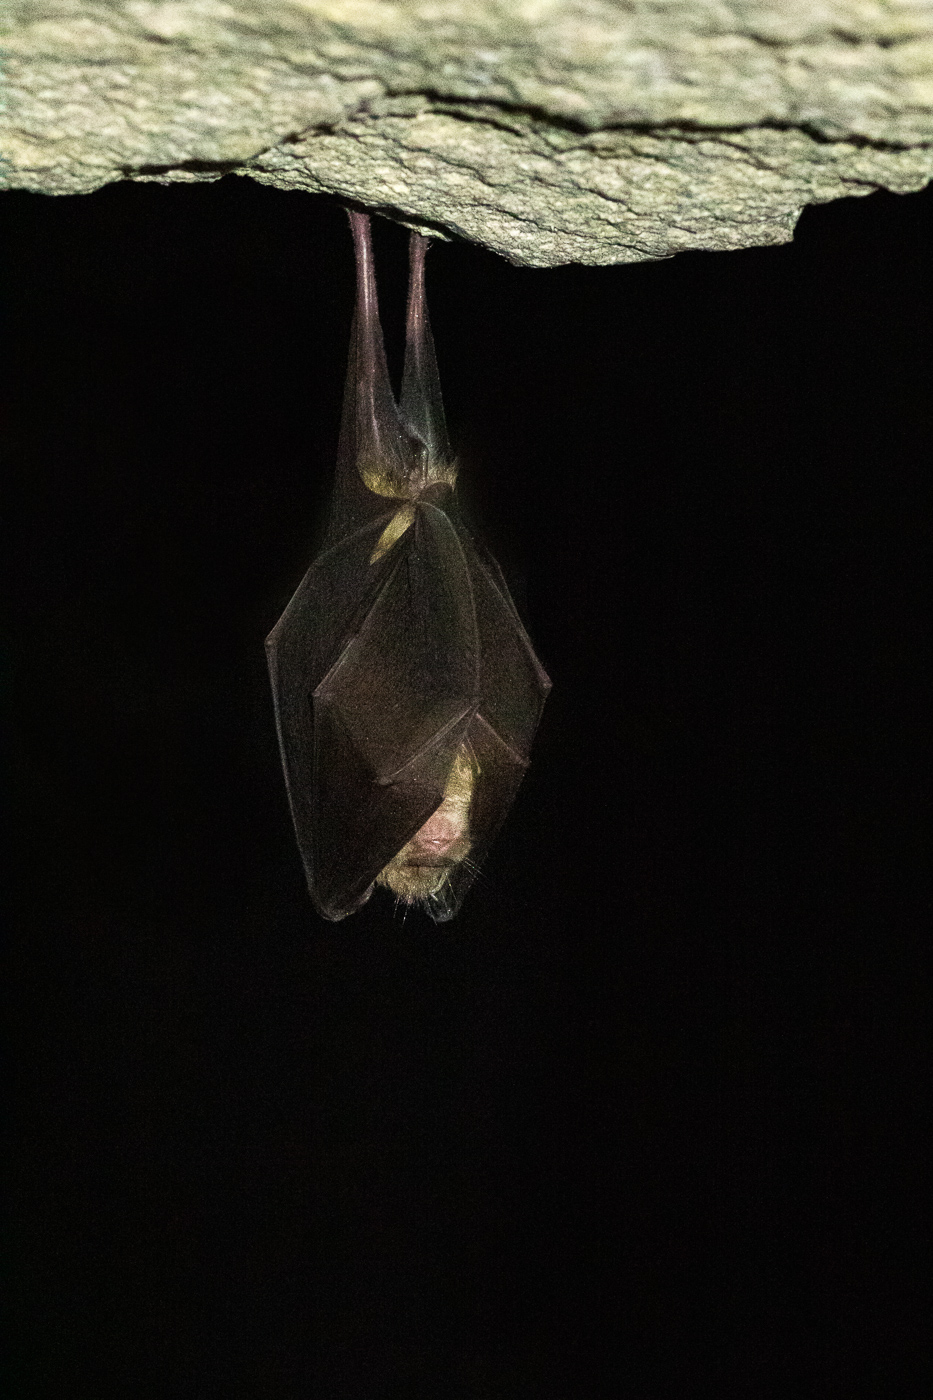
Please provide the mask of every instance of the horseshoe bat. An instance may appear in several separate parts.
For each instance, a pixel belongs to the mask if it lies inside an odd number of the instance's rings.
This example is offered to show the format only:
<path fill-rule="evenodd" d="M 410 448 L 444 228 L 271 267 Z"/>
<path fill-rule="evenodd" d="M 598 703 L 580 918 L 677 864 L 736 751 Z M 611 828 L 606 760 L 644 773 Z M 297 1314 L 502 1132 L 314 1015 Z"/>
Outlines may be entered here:
<path fill-rule="evenodd" d="M 455 915 L 517 792 L 550 685 L 521 623 L 498 565 L 467 530 L 458 513 L 455 491 L 457 468 L 448 440 L 424 287 L 425 237 L 411 233 L 405 357 L 399 403 L 390 386 L 379 315 L 368 214 L 349 212 L 356 257 L 357 289 L 331 513 L 321 553 L 306 574 L 266 643 L 281 753 L 292 816 L 313 902 L 323 917 L 338 921 L 361 907 L 378 884 L 440 923 Z"/>

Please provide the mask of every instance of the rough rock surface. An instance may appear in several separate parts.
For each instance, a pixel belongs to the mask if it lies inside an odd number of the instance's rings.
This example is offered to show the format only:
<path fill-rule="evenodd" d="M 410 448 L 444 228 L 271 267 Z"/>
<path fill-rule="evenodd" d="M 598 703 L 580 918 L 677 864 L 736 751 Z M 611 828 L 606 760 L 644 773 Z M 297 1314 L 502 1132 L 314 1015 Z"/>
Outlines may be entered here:
<path fill-rule="evenodd" d="M 87 193 L 114 179 L 211 180 L 233 171 L 282 188 L 330 192 L 417 224 L 460 235 L 527 265 L 624 262 L 663 257 L 687 248 L 726 249 L 788 241 L 802 206 L 880 188 L 914 191 L 933 178 L 933 0 L 7 0 L 0 14 L 0 182 L 6 187 L 56 194 Z"/>

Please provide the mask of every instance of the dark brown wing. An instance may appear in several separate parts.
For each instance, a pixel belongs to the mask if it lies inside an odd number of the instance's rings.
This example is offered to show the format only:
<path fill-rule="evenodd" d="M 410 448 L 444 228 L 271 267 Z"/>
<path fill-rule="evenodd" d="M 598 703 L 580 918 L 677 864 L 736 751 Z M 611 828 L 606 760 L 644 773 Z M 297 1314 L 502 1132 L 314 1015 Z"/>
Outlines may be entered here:
<path fill-rule="evenodd" d="M 531 746 L 551 684 L 536 656 L 496 562 L 461 531 L 461 539 L 468 562 L 480 650 L 479 701 L 466 737 L 479 770 L 470 813 L 472 843 L 468 859 L 452 871 L 444 898 L 432 915 L 439 922 L 453 917 L 479 870 L 513 803 L 526 770 Z"/>
<path fill-rule="evenodd" d="M 379 521 L 324 554 L 312 567 L 267 642 L 282 756 L 296 831 L 314 902 L 325 917 L 339 919 L 360 905 L 379 872 L 414 835 L 440 803 L 453 759 L 476 711 L 479 687 L 479 644 L 470 575 L 458 535 L 444 511 L 427 504 L 417 506 L 414 523 L 383 559 L 371 566 L 368 561 L 379 533 Z M 369 569 L 370 587 L 360 587 Z"/>

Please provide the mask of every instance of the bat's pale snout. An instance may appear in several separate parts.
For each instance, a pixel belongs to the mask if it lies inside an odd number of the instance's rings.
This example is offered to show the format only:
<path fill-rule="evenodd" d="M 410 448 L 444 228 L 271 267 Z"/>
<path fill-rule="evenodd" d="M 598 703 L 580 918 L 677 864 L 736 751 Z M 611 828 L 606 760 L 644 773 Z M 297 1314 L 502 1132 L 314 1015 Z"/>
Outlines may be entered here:
<path fill-rule="evenodd" d="M 463 824 L 458 815 L 444 810 L 443 804 L 420 829 L 409 844 L 408 857 L 411 863 L 418 864 L 420 857 L 438 858 L 450 855 L 463 835 Z"/>
<path fill-rule="evenodd" d="M 472 775 L 464 759 L 457 759 L 444 800 L 398 854 L 382 871 L 377 882 L 386 886 L 401 899 L 411 903 L 437 896 L 445 885 L 450 869 L 464 858 L 470 849 L 468 817 L 472 782 Z"/>

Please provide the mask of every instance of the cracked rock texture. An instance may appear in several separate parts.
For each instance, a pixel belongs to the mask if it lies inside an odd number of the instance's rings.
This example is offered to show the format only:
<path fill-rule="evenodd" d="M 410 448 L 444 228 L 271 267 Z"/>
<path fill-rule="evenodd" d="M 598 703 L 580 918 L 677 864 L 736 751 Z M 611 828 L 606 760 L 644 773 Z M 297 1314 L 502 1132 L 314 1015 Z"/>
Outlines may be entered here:
<path fill-rule="evenodd" d="M 204 181 L 233 171 L 281 188 L 329 192 L 415 224 L 471 239 L 521 264 L 612 263 L 664 257 L 685 249 L 729 249 L 788 241 L 802 206 L 877 189 L 916 191 L 933 177 L 933 0 L 209 0 L 5 0 L 0 16 L 0 184 L 54 195 L 87 193 L 113 180 Z"/>

